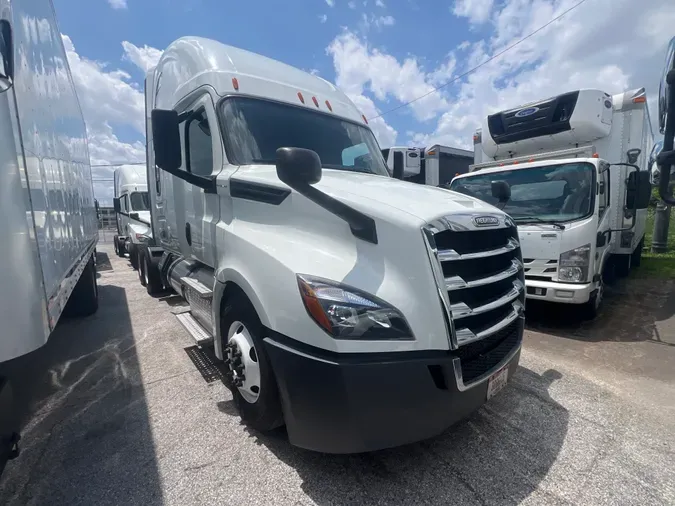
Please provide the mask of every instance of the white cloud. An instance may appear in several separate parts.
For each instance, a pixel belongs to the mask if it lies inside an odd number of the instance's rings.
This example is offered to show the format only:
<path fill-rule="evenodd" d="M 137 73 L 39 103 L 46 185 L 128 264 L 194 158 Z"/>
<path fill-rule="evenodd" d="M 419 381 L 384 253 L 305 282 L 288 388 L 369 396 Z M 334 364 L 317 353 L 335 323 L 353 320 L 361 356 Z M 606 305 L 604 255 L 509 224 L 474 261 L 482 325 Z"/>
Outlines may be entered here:
<path fill-rule="evenodd" d="M 127 1 L 125 0 L 108 0 L 108 2 L 113 9 L 126 9 L 127 7 Z"/>
<path fill-rule="evenodd" d="M 472 24 L 480 24 L 485 22 L 488 20 L 493 6 L 494 0 L 456 0 L 452 9 L 453 14 L 459 17 L 467 17 Z"/>
<path fill-rule="evenodd" d="M 330 7 L 334 7 L 335 3 L 334 0 L 325 0 L 326 4 Z"/>
<path fill-rule="evenodd" d="M 376 0 L 375 5 L 378 7 L 384 8 L 385 6 L 383 0 Z"/>
<path fill-rule="evenodd" d="M 381 118 L 370 119 L 369 124 L 381 147 L 389 147 L 395 145 L 397 137 L 397 131 L 392 127 L 386 123 L 385 118 Z M 361 94 L 354 94 L 346 93 L 360 111 L 368 118 L 373 118 L 380 113 L 371 99 Z"/>
<path fill-rule="evenodd" d="M 382 26 L 391 26 L 395 24 L 395 19 L 390 15 L 386 15 L 388 16 L 382 16 L 378 17 L 375 21 L 375 25 L 379 27 Z"/>
<path fill-rule="evenodd" d="M 95 165 L 124 162 L 145 161 L 145 144 L 143 139 L 145 131 L 144 118 L 144 99 L 141 87 L 132 81 L 128 73 L 118 69 L 110 68 L 107 64 L 85 58 L 78 53 L 71 39 L 66 34 L 62 37 L 73 79 L 87 125 L 91 163 Z M 132 43 L 123 47 L 126 55 L 140 67 L 153 52 L 153 47 L 136 48 Z M 102 204 L 109 204 L 112 196 L 112 183 L 102 182 L 95 185 L 96 196 Z M 112 126 L 124 126 L 134 130 L 139 140 L 129 142 L 121 141 Z M 112 177 L 113 168 L 92 168 L 94 179 L 106 179 Z M 135 47 L 139 52 L 130 51 Z M 139 57 L 145 55 L 146 59 Z"/>
<path fill-rule="evenodd" d="M 350 0 L 347 5 L 351 9 L 356 9 L 356 2 L 352 0 Z"/>
<path fill-rule="evenodd" d="M 336 84 L 347 93 L 354 96 L 363 95 L 364 91 L 369 91 L 379 100 L 383 101 L 393 98 L 401 102 L 408 101 L 432 91 L 431 76 L 426 74 L 414 58 L 407 58 L 401 64 L 392 56 L 370 47 L 353 33 L 348 30 L 334 39 L 326 50 L 332 56 L 336 74 Z M 418 120 L 427 120 L 435 117 L 438 111 L 448 107 L 445 98 L 437 94 L 433 94 L 412 104 L 411 109 Z"/>
<path fill-rule="evenodd" d="M 327 15 L 323 14 L 318 16 L 319 18 L 320 23 L 326 23 L 327 19 L 328 19 Z"/>
<path fill-rule="evenodd" d="M 136 65 L 146 73 L 151 68 L 157 65 L 163 51 L 146 45 L 139 47 L 127 41 L 123 41 L 122 44 L 125 54 L 124 58 L 130 61 Z"/>

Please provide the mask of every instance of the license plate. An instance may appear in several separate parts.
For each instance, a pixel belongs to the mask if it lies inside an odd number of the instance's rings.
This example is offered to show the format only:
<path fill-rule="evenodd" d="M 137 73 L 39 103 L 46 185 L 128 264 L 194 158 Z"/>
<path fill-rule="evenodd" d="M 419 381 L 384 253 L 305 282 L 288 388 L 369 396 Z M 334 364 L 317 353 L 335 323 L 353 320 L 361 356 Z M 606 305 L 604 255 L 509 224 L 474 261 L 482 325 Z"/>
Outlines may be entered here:
<path fill-rule="evenodd" d="M 498 371 L 491 376 L 488 381 L 487 397 L 488 401 L 490 399 L 506 386 L 508 378 L 508 367 L 505 367 Z"/>

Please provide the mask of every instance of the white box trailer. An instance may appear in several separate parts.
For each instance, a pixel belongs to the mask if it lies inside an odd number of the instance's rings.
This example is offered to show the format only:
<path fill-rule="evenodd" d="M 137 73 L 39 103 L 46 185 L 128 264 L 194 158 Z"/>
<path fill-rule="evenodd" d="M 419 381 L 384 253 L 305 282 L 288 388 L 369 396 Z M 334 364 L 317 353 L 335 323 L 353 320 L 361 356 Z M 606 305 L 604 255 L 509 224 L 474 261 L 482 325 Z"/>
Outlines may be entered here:
<path fill-rule="evenodd" d="M 114 196 L 113 203 L 116 214 L 117 233 L 113 238 L 114 249 L 116 254 L 122 258 L 127 252 L 133 269 L 138 269 L 138 249 L 141 244 L 146 244 L 152 237 L 149 197 L 147 187 L 147 172 L 145 167 L 133 166 L 124 166 L 114 170 Z"/>
<path fill-rule="evenodd" d="M 86 315 L 94 313 L 98 306 L 95 264 L 95 252 L 98 236 L 97 220 L 84 120 L 70 74 L 65 51 L 50 0 L 0 0 L 0 216 L 0 257 L 4 265 L 0 272 L 0 285 L 3 289 L 0 305 L 0 363 L 28 353 L 44 345 L 63 314 Z M 12 408 L 12 397 L 8 378 L 0 377 L 0 473 L 8 458 L 16 454 L 17 427 Z"/>
<path fill-rule="evenodd" d="M 434 145 L 429 147 L 417 148 L 412 148 L 396 146 L 382 149 L 382 153 L 391 174 L 403 180 L 420 184 L 445 187 L 450 184 L 453 178 L 468 171 L 474 159 L 474 154 L 470 151 L 442 145 Z M 393 174 L 395 165 L 399 163 L 402 168 L 402 174 L 398 175 Z"/>
<path fill-rule="evenodd" d="M 398 445 L 434 436 L 490 399 L 515 371 L 522 343 L 524 288 L 520 252 L 515 225 L 504 213 L 480 201 L 431 187 L 391 179 L 370 126 L 348 97 L 327 81 L 271 59 L 204 38 L 186 37 L 173 42 L 146 76 L 147 163 L 154 244 L 141 247 L 139 261 L 142 279 L 151 294 L 169 286 L 189 302 L 189 310 L 176 316 L 198 343 L 213 342 L 216 357 L 224 362 L 235 402 L 245 422 L 260 431 L 286 424 L 291 444 L 330 453 L 355 453 Z"/>
<path fill-rule="evenodd" d="M 611 96 L 599 90 L 579 90 L 490 115 L 474 136 L 476 164 L 471 166 L 471 173 L 455 178 L 450 188 L 498 205 L 517 222 L 523 257 L 528 298 L 583 305 L 591 317 L 595 316 L 601 303 L 605 283 L 612 282 L 616 275 L 627 275 L 631 267 L 639 265 L 644 241 L 647 206 L 651 189 L 649 159 L 654 144 L 645 90 L 641 88 Z"/>

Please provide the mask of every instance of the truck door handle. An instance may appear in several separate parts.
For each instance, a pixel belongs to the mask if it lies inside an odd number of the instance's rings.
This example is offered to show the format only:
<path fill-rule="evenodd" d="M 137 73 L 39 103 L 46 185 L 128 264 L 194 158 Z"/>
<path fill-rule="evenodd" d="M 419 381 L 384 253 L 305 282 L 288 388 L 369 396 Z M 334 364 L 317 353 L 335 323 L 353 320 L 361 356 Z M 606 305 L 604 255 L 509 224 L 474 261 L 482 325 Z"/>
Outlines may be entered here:
<path fill-rule="evenodd" d="M 185 234 L 188 245 L 192 246 L 191 245 L 191 227 L 189 221 L 185 226 Z"/>

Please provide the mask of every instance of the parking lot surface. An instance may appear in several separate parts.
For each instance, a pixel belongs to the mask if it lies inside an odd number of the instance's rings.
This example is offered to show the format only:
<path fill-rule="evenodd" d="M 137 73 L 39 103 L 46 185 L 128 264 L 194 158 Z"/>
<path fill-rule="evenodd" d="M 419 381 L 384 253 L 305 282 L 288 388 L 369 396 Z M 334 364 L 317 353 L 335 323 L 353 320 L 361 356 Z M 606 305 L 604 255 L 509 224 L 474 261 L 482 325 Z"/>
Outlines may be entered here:
<path fill-rule="evenodd" d="M 468 419 L 433 440 L 365 455 L 341 456 L 317 454 L 289 446 L 282 429 L 268 436 L 252 432 L 241 425 L 229 393 L 208 361 L 171 313 L 181 301 L 148 297 L 126 259 L 116 258 L 108 245 L 99 246 L 100 311 L 92 318 L 63 321 L 43 349 L 2 366 L 15 382 L 24 426 L 21 457 L 9 463 L 0 481 L 0 505 L 94 505 L 291 504 L 427 504 L 488 505 L 533 504 L 644 505 L 675 504 L 675 286 L 669 281 L 630 279 L 615 288 L 602 315 L 594 322 L 578 322 L 573 311 L 527 303 L 528 325 L 520 368 L 506 389 Z"/>

